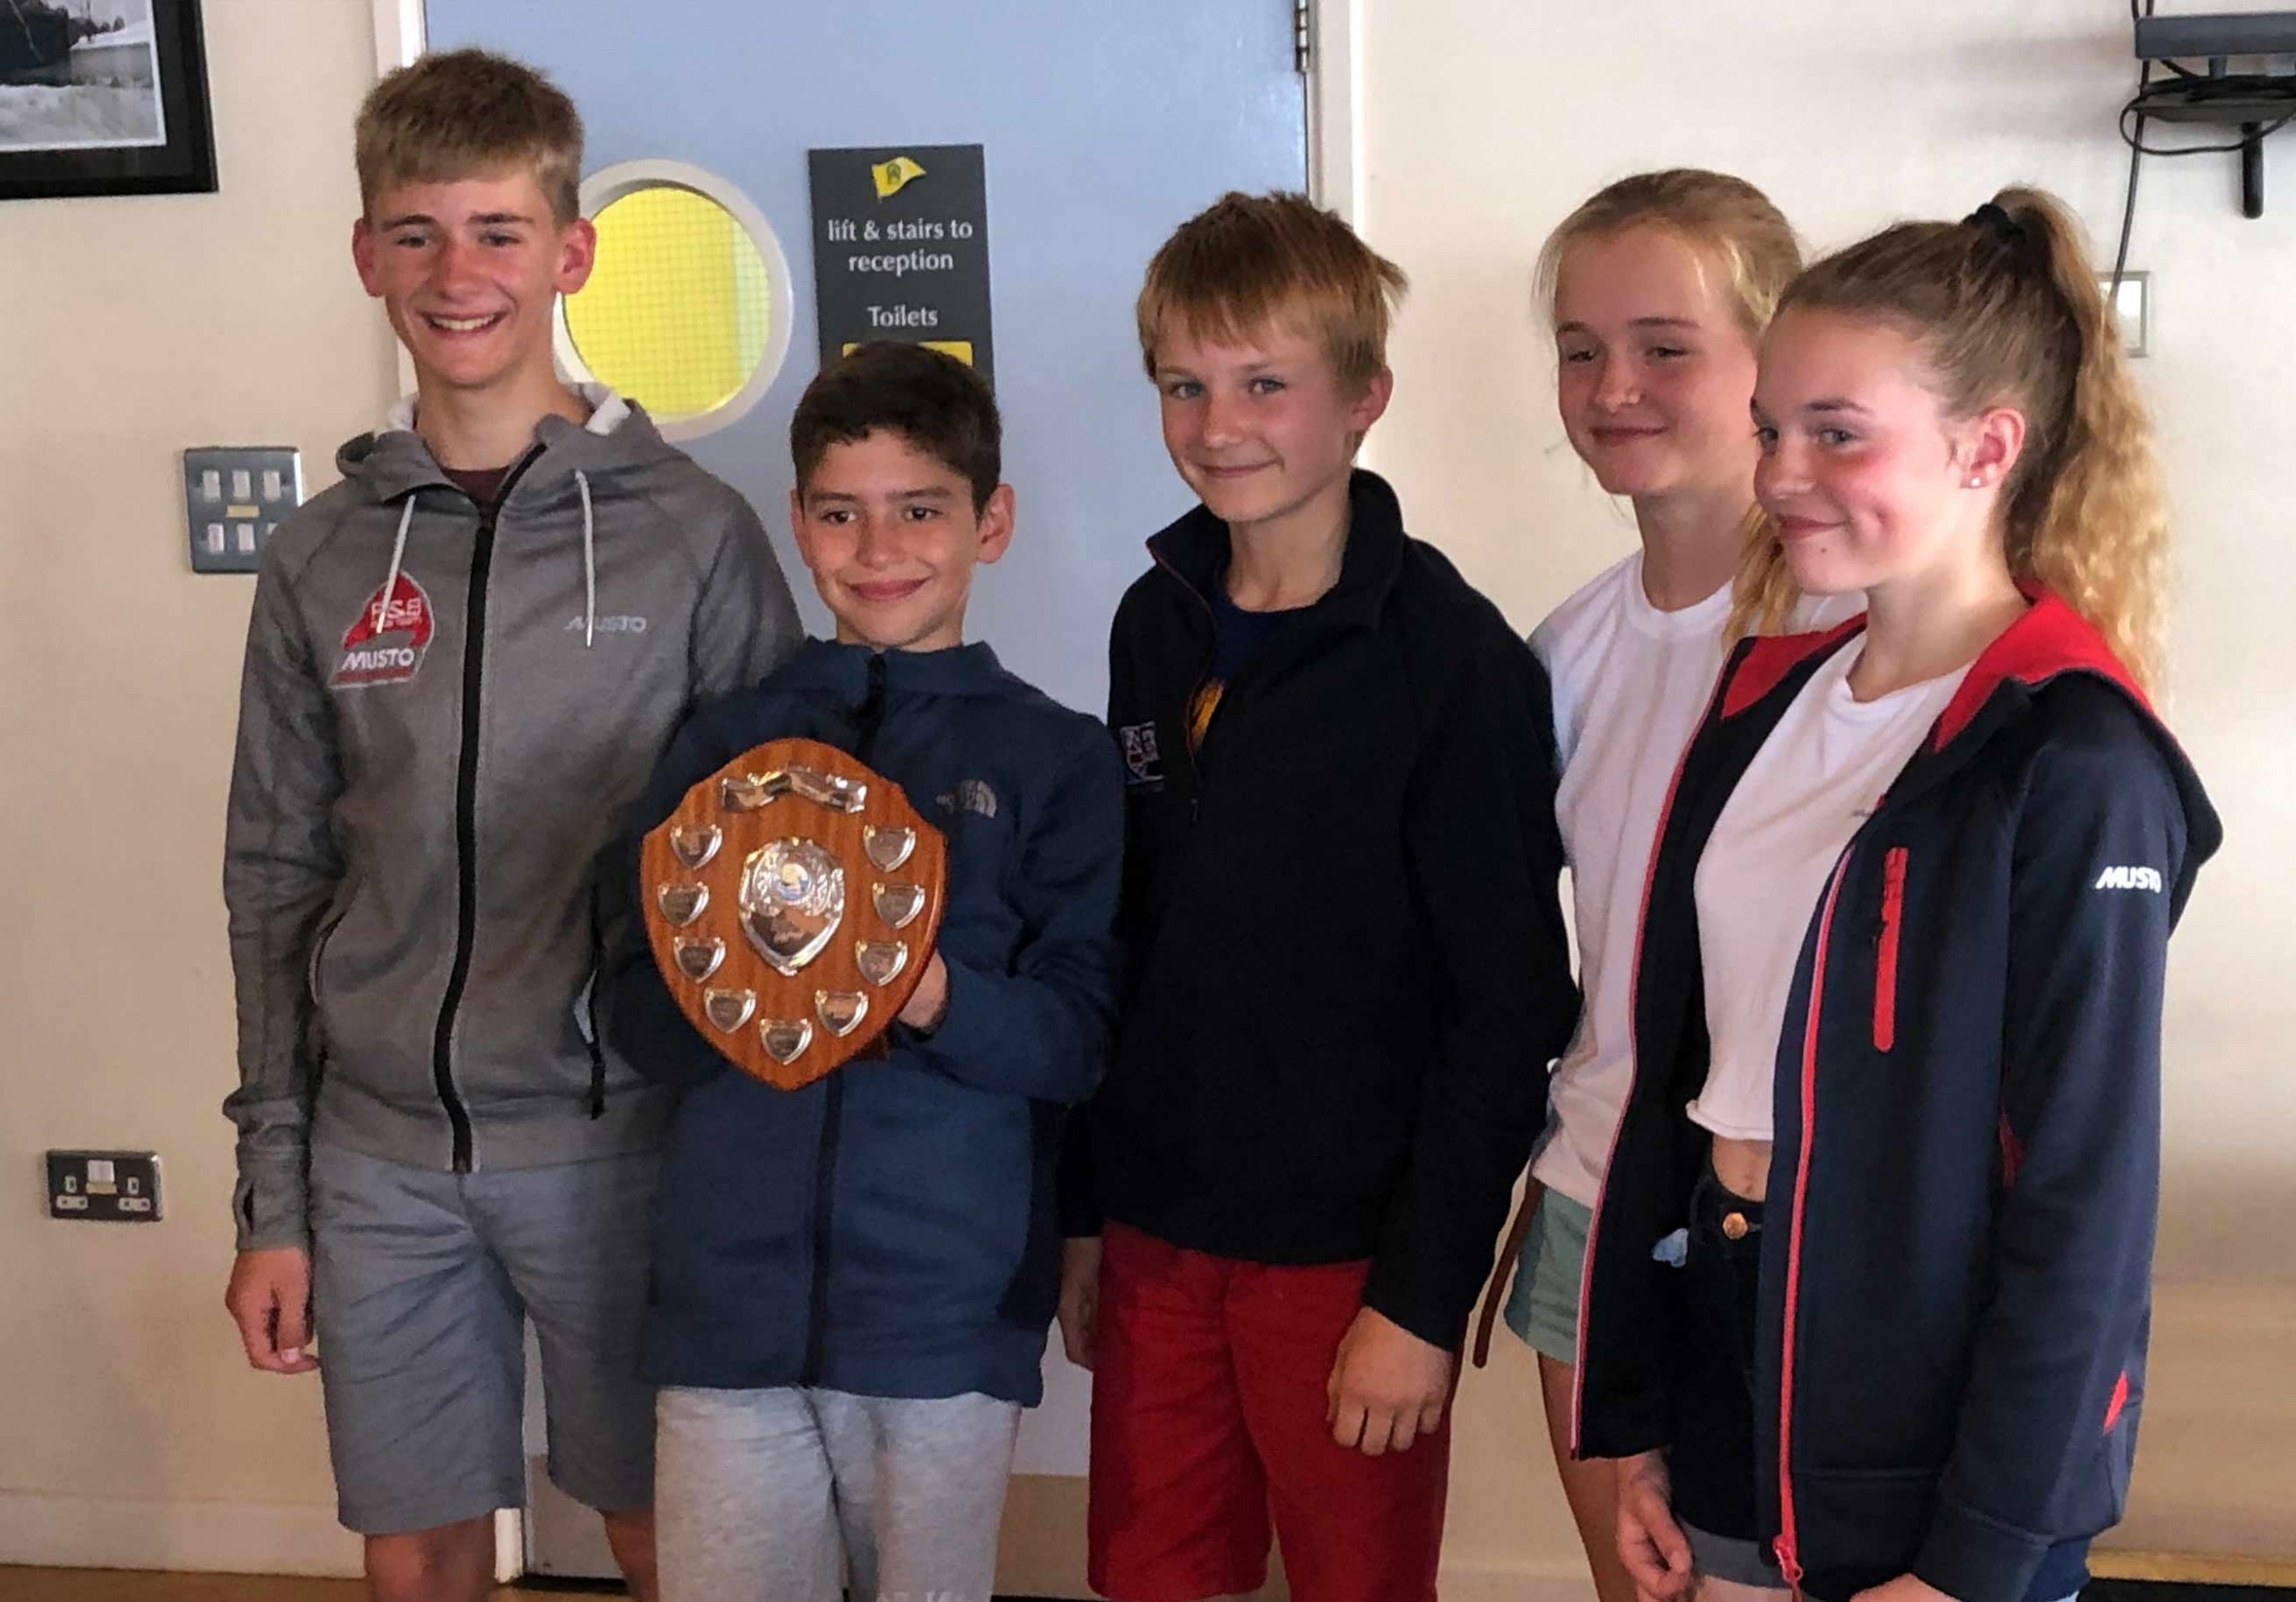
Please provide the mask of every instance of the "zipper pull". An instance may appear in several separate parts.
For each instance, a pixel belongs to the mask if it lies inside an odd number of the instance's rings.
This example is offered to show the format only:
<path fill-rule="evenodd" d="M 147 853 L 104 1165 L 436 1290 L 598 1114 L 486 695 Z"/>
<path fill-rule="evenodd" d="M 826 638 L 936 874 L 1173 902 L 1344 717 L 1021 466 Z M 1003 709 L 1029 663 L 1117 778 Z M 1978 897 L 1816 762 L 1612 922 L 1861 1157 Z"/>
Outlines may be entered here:
<path fill-rule="evenodd" d="M 884 718 L 888 675 L 883 652 L 872 652 L 868 661 L 864 700 L 853 713 L 855 731 L 855 747 L 852 754 L 858 760 L 867 762 Z"/>
<path fill-rule="evenodd" d="M 1803 1595 L 1801 1589 L 1804 1571 L 1799 1562 L 1796 1545 L 1790 1537 L 1781 1535 L 1773 1541 L 1773 1550 L 1783 1577 L 1799 1602 Z"/>

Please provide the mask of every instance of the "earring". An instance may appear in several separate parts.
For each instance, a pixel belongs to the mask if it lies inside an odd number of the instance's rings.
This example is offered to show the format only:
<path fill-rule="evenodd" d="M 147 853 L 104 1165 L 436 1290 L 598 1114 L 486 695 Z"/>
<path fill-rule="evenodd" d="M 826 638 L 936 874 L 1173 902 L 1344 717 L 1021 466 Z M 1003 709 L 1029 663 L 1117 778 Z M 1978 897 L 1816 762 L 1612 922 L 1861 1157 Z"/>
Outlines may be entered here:
<path fill-rule="evenodd" d="M 1984 482 L 1981 475 L 1973 475 L 1967 482 L 1967 487 L 1974 489 L 1982 487 Z"/>

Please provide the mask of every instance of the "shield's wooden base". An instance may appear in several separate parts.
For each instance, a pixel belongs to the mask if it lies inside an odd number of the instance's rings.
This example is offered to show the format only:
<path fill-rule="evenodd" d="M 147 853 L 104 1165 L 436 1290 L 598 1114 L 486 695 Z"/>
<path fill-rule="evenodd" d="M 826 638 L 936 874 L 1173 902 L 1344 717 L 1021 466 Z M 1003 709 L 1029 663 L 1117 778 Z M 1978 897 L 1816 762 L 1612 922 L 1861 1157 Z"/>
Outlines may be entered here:
<path fill-rule="evenodd" d="M 640 853 L 644 913 L 654 957 L 681 1009 L 704 1038 L 744 1071 L 778 1088 L 796 1090 L 828 1074 L 878 1040 L 913 994 L 934 952 L 945 891 L 946 841 L 894 785 L 843 752 L 818 741 L 794 738 L 761 744 L 691 788 L 671 816 L 645 837 Z M 842 902 L 828 938 L 789 975 L 774 966 L 745 930 L 741 899 L 752 858 L 776 842 L 810 841 L 825 850 L 842 872 Z"/>

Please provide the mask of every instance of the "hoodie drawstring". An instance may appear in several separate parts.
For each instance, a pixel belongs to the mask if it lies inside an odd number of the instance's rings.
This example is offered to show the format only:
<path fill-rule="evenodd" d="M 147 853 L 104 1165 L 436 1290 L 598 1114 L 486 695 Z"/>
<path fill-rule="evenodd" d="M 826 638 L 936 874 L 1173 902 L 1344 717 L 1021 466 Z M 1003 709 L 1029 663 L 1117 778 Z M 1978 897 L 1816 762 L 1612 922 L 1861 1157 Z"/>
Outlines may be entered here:
<path fill-rule="evenodd" d="M 398 523 L 387 579 L 377 605 L 373 620 L 373 631 L 378 634 L 384 632 L 402 569 L 409 527 L 415 510 L 418 495 L 411 492 L 407 497 Z"/>
<path fill-rule="evenodd" d="M 591 647 L 595 634 L 596 584 L 593 507 L 590 489 L 586 473 L 577 468 L 573 474 L 581 501 L 583 516 L 583 552 L 586 594 L 585 641 L 586 649 Z"/>

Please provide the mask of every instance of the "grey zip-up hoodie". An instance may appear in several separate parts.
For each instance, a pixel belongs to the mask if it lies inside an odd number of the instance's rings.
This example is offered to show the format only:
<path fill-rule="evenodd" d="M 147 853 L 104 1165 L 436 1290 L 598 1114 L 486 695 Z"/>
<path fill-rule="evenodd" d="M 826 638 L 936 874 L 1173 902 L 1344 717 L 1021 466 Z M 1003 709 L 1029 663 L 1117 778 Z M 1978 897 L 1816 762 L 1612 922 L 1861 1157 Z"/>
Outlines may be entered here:
<path fill-rule="evenodd" d="M 596 389 L 588 427 L 547 417 L 492 508 L 481 508 L 448 480 L 400 406 L 391 426 L 342 448 L 343 479 L 282 524 L 264 554 L 250 623 L 226 833 L 224 883 L 237 997 L 240 1086 L 224 1103 L 239 1131 L 235 1216 L 240 1249 L 305 1242 L 307 1158 L 312 1140 L 440 1171 L 523 1167 L 645 1149 L 659 1143 L 667 1101 L 596 1042 L 587 994 L 600 948 L 591 866 L 674 733 L 700 698 L 759 680 L 802 641 L 793 602 L 762 526 L 745 500 L 665 442 L 639 408 Z"/>

